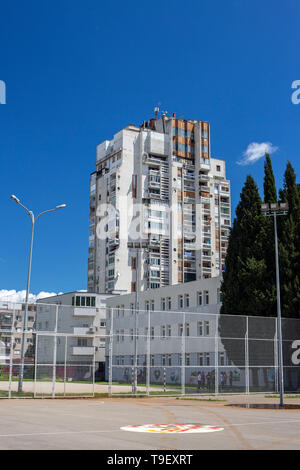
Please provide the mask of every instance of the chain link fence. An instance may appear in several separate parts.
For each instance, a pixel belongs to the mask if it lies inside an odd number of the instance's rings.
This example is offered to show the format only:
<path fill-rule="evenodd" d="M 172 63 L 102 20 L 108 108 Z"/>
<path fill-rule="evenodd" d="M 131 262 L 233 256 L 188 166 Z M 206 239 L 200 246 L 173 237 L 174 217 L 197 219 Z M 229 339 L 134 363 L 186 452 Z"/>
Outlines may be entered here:
<path fill-rule="evenodd" d="M 114 308 L 105 309 L 39 303 L 29 306 L 24 366 L 24 378 L 21 396 L 30 398 L 49 397 L 91 397 L 106 394 L 110 396 L 129 395 L 161 395 L 168 396 L 185 395 L 275 393 L 279 392 L 277 325 L 276 318 L 267 318 L 255 316 L 232 316 L 184 311 L 139 311 Z M 18 378 L 20 370 L 20 355 L 23 333 L 24 304 L 7 304 L 4 308 L 0 308 L 0 398 L 18 398 Z M 294 393 L 300 390 L 300 320 L 282 318 L 284 377 L 285 392 Z"/>

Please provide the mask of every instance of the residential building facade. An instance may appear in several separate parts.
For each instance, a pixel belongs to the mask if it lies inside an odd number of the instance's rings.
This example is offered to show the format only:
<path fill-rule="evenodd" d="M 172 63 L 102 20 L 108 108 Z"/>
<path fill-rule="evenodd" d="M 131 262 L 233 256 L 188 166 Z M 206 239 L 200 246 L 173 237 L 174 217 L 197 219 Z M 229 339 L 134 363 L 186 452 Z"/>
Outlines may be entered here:
<path fill-rule="evenodd" d="M 139 127 L 130 125 L 115 134 L 112 140 L 101 143 L 97 148 L 96 170 L 90 176 L 90 221 L 88 275 L 88 292 L 134 292 L 214 277 L 220 274 L 225 258 L 231 221 L 230 204 L 230 182 L 226 179 L 225 162 L 211 157 L 211 136 L 209 122 L 186 120 L 164 115 L 157 119 L 152 119 Z M 143 240 L 143 248 L 139 250 L 128 246 L 128 240 Z"/>

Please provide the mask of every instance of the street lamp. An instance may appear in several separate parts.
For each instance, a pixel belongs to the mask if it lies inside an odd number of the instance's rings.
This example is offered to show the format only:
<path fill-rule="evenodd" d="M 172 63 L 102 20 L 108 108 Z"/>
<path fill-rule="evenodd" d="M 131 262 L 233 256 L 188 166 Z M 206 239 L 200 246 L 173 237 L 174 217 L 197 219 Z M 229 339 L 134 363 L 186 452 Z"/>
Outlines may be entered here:
<path fill-rule="evenodd" d="M 11 199 L 12 199 L 18 204 L 25 209 L 30 217 L 32 225 L 30 247 L 29 260 L 28 269 L 27 282 L 25 303 L 25 307 L 22 338 L 21 354 L 21 358 L 18 387 L 18 393 L 22 393 L 23 383 L 24 368 L 25 352 L 25 346 L 27 325 L 28 315 L 28 301 L 30 285 L 31 267 L 32 254 L 33 240 L 34 230 L 35 224 L 39 217 L 44 214 L 50 212 L 65 208 L 66 204 L 59 205 L 52 209 L 41 212 L 35 219 L 33 212 L 27 209 L 20 201 L 15 195 L 11 195 Z"/>
<path fill-rule="evenodd" d="M 265 216 L 273 217 L 274 221 L 275 248 L 276 274 L 277 307 L 277 339 L 279 350 L 279 376 L 280 398 L 280 406 L 284 407 L 284 389 L 283 366 L 282 334 L 281 317 L 280 287 L 279 267 L 278 252 L 277 223 L 277 216 L 282 215 L 288 215 L 288 203 L 265 203 L 261 205 L 261 213 Z"/>
<path fill-rule="evenodd" d="M 148 248 L 149 244 L 149 240 L 143 240 L 136 242 L 128 242 L 127 244 L 128 248 L 135 249 L 136 251 L 136 279 L 135 294 L 136 292 L 135 299 L 135 319 L 134 350 L 134 378 L 132 386 L 132 392 L 135 397 L 137 394 L 137 326 L 138 322 L 139 300 L 139 264 L 138 262 L 140 250 Z"/>

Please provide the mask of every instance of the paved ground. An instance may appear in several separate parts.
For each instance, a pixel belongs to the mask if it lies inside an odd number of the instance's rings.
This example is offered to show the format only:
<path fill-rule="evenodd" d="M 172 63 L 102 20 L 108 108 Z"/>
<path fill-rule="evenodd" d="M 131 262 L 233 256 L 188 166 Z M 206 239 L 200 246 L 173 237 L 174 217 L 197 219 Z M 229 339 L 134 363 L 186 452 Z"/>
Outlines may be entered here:
<path fill-rule="evenodd" d="M 34 400 L 30 399 L 0 400 L 0 449 L 52 449 L 155 450 L 232 449 L 300 449 L 300 411 L 248 409 L 232 408 L 225 404 L 243 402 L 270 403 L 274 400 L 258 396 L 247 398 L 243 396 L 226 396 L 226 402 L 185 400 L 177 400 L 173 398 L 142 398 L 82 399 L 48 399 Z M 173 435 L 125 432 L 119 429 L 123 426 L 133 424 L 174 423 L 215 425 L 223 427 L 224 431 L 208 434 L 179 434 Z M 296 399 L 291 399 L 288 403 L 300 402 Z"/>

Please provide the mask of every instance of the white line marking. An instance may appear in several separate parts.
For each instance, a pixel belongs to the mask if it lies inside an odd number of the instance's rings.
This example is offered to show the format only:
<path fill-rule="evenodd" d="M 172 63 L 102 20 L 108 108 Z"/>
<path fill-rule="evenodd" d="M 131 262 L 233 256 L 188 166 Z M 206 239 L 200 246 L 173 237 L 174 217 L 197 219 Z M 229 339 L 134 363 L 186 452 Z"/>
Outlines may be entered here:
<path fill-rule="evenodd" d="M 50 435 L 75 434 L 96 433 L 112 433 L 120 431 L 120 428 L 112 430 L 105 430 L 83 431 L 66 431 L 52 432 L 30 433 L 26 433 L 4 434 L 0 434 L 0 438 L 29 436 Z M 300 422 L 300 420 L 275 420 L 271 422 L 259 422 L 237 423 L 233 423 L 228 425 L 226 424 L 215 424 L 215 426 L 221 426 L 225 428 L 228 428 L 232 426 L 238 427 L 236 426 L 262 425 L 265 425 L 283 423 L 295 423 L 295 424 Z M 159 434 L 161 437 L 161 433 L 156 433 Z"/>

